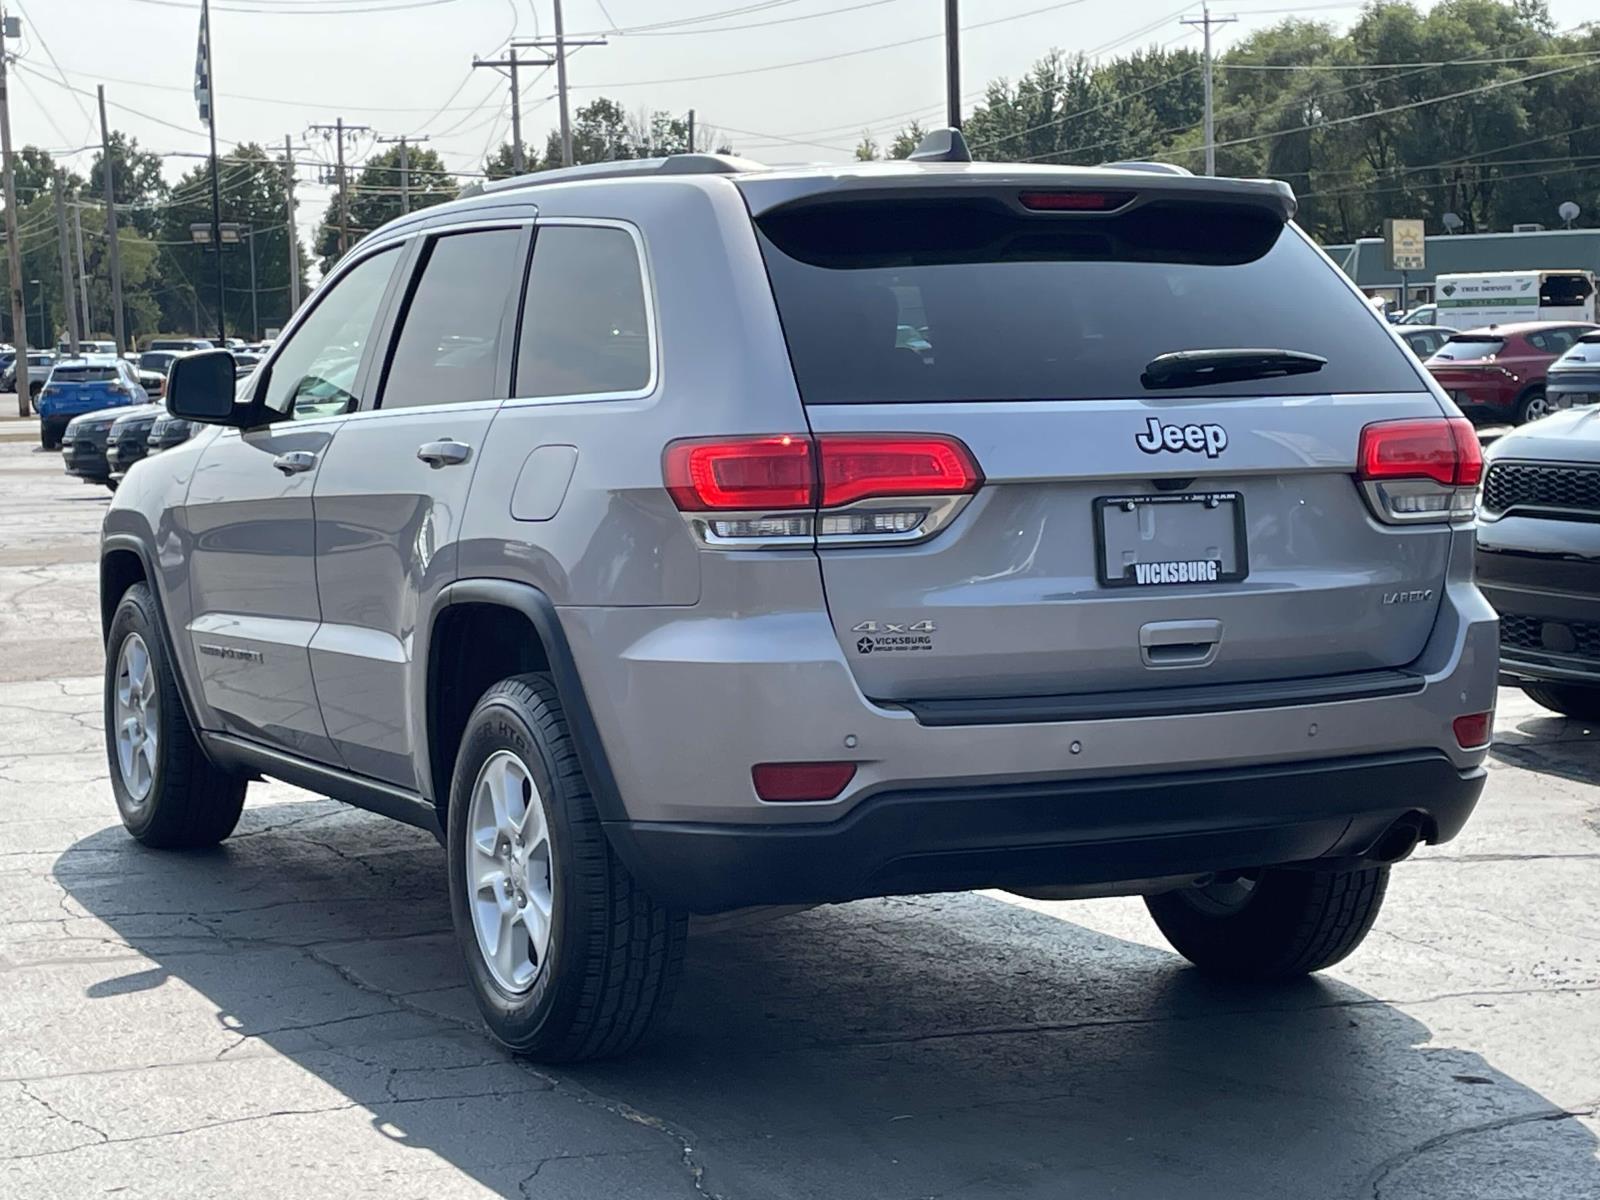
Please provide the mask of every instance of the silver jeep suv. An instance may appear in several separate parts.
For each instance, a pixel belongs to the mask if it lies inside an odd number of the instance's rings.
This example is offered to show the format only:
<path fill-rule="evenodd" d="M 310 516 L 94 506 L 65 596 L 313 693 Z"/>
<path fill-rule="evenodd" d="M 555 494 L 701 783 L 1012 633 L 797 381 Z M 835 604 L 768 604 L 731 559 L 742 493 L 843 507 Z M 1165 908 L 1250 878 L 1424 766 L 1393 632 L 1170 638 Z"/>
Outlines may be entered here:
<path fill-rule="evenodd" d="M 784 170 L 697 155 L 547 172 L 401 218 L 365 238 L 319 288 L 239 393 L 226 350 L 175 361 L 168 404 L 205 432 L 132 468 L 105 521 L 100 589 L 107 643 L 105 714 L 112 789 L 129 831 L 155 847 L 215 844 L 234 828 L 250 777 L 271 776 L 431 830 L 445 843 L 455 927 L 473 989 L 494 1037 L 549 1061 L 621 1052 L 663 1013 L 682 959 L 687 914 L 990 886 L 1042 898 L 1141 894 L 1172 945 L 1202 969 L 1267 981 L 1323 968 L 1353 950 L 1377 916 L 1391 861 L 1459 832 L 1482 790 L 1496 675 L 1496 617 L 1472 583 L 1472 515 L 1481 462 L 1472 430 L 1351 285 L 1290 221 L 1295 201 L 1285 185 L 1156 171 L 970 164 L 951 143 L 909 162 Z"/>

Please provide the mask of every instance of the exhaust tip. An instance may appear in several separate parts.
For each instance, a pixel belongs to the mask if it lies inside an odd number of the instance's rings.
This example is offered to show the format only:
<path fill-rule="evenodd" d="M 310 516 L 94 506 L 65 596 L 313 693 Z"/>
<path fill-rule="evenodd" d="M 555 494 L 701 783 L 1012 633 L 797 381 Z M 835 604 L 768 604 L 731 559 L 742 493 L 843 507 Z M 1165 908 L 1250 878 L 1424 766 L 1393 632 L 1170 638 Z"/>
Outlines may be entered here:
<path fill-rule="evenodd" d="M 1422 839 L 1422 828 L 1420 819 L 1415 815 L 1408 815 L 1395 822 L 1377 841 L 1367 857 L 1383 864 L 1397 863 L 1410 856 Z"/>

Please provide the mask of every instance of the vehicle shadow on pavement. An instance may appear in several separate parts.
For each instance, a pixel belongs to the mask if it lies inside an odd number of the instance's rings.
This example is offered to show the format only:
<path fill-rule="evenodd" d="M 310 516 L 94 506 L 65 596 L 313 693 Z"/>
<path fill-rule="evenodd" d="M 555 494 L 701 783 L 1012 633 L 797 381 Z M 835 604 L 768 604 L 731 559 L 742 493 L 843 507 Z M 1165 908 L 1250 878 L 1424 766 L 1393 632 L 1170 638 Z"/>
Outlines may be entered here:
<path fill-rule="evenodd" d="M 1532 1090 L 1388 1003 L 1327 976 L 1259 991 L 1210 982 L 1172 954 L 981 894 L 904 898 L 825 908 L 693 939 L 675 1010 L 653 1042 L 623 1061 L 552 1070 L 513 1061 L 486 1040 L 464 988 L 449 919 L 441 849 L 427 835 L 324 801 L 250 805 L 238 834 L 215 852 L 148 852 L 112 826 L 78 841 L 52 868 L 72 904 L 149 962 L 88 987 L 87 1037 L 139 1028 L 151 1069 L 127 1076 L 153 1106 L 176 1088 L 200 1089 L 215 1121 L 281 1114 L 305 1084 L 284 1082 L 278 1095 L 259 1072 L 275 1066 L 369 1112 L 373 1135 L 415 1151 L 418 1175 L 443 1163 L 499 1193 L 554 1197 L 713 1196 L 775 1200 L 972 1196 L 1486 1197 L 1600 1194 L 1595 1136 Z M 182 1027 L 151 1031 L 136 1020 L 154 990 L 185 987 Z M 217 1083 L 216 1062 L 256 1063 L 249 1087 Z M 212 1073 L 186 1081 L 172 1071 L 201 1062 Z M 1416 1010 L 1445 997 L 1420 994 L 1397 998 Z"/>
<path fill-rule="evenodd" d="M 1540 710 L 1539 715 L 1524 717 L 1508 727 L 1503 721 L 1497 728 L 1490 754 L 1495 760 L 1529 770 L 1554 775 L 1583 784 L 1600 784 L 1600 724 L 1562 716 Z"/>

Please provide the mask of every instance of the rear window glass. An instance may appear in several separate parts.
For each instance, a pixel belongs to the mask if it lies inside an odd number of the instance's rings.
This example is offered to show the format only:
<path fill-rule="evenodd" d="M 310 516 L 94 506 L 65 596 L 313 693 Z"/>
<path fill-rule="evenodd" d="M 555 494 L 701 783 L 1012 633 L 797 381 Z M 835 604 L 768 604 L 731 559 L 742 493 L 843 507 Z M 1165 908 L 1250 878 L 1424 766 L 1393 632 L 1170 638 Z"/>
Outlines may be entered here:
<path fill-rule="evenodd" d="M 119 378 L 116 368 L 112 366 L 66 366 L 56 368 L 52 378 L 52 382 L 79 383 L 113 381 Z"/>
<path fill-rule="evenodd" d="M 1434 358 L 1451 361 L 1469 361 L 1487 359 L 1500 353 L 1504 347 L 1504 341 L 1500 339 L 1452 339 L 1436 352 Z"/>
<path fill-rule="evenodd" d="M 1316 394 L 1420 390 L 1418 371 L 1336 270 L 1273 216 L 1249 209 L 1155 203 L 1109 218 L 1019 216 L 995 200 L 862 202 L 778 210 L 759 219 L 760 239 L 799 386 L 806 403 L 926 402 L 1124 397 L 1148 394 L 1139 378 L 1147 363 L 1163 353 L 1197 349 L 1268 348 L 1307 352 L 1329 360 L 1317 373 L 1163 390 L 1163 394 Z"/>

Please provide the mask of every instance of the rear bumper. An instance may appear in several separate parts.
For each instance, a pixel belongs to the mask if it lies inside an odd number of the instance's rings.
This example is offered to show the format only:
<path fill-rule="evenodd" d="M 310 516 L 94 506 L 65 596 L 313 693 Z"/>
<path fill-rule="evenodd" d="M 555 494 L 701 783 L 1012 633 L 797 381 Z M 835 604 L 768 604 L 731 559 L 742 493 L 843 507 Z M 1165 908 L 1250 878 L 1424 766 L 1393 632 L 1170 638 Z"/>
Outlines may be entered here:
<path fill-rule="evenodd" d="M 846 817 L 822 825 L 777 827 L 623 821 L 605 825 L 613 846 L 641 883 L 661 900 L 689 911 L 712 912 L 753 905 L 835 902 L 873 896 L 974 889 L 1106 884 L 1291 863 L 1348 862 L 1369 852 L 1389 828 L 1404 818 L 1419 820 L 1426 842 L 1454 838 L 1471 814 L 1485 783 L 1483 767 L 1457 768 L 1441 752 L 1421 752 L 1112 780 L 1065 781 L 996 787 L 883 792 L 861 801 Z"/>

